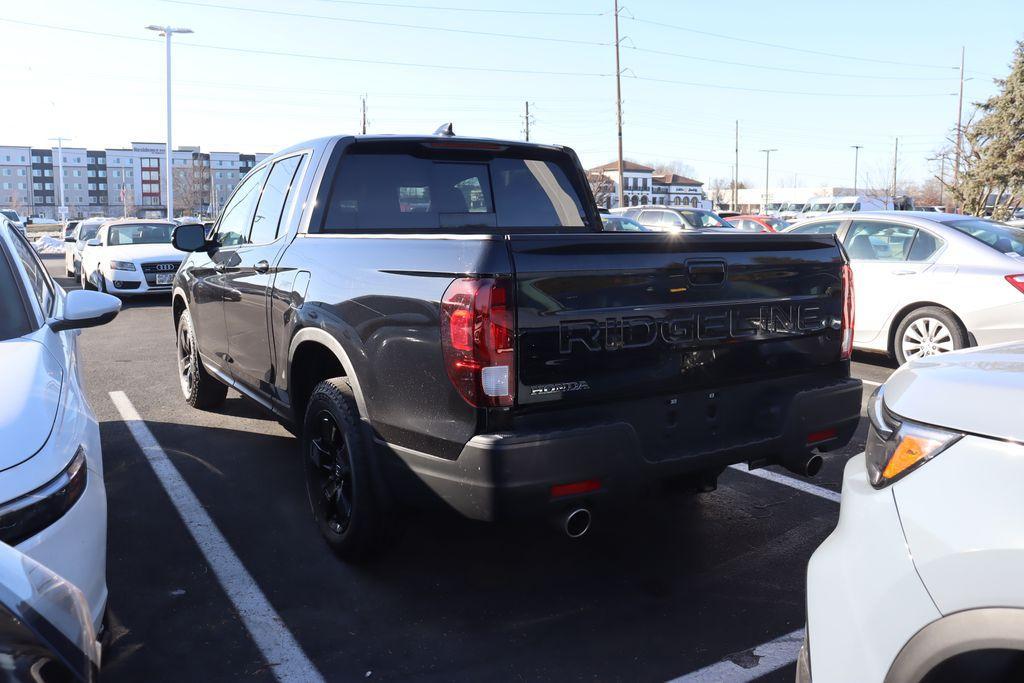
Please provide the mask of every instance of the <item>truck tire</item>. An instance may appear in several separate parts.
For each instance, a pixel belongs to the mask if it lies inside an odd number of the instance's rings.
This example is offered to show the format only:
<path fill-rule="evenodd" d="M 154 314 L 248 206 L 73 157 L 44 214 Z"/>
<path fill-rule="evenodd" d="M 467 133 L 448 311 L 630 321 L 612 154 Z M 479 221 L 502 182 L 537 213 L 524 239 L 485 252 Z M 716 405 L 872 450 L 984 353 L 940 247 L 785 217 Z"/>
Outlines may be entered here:
<path fill-rule="evenodd" d="M 964 348 L 968 345 L 967 336 L 960 323 L 949 309 L 938 307 L 923 307 L 913 311 L 902 320 L 895 334 L 893 346 L 897 361 L 901 365 L 916 358 L 934 355 Z"/>
<path fill-rule="evenodd" d="M 338 557 L 348 562 L 360 562 L 380 547 L 384 529 L 383 519 L 384 509 L 376 492 L 370 452 L 372 447 L 362 429 L 358 410 L 348 381 L 344 378 L 333 378 L 319 383 L 314 389 L 308 402 L 303 422 L 301 442 L 307 492 L 314 517 L 327 544 Z"/>
<path fill-rule="evenodd" d="M 220 382 L 206 371 L 199 355 L 189 310 L 185 309 L 179 318 L 176 339 L 176 347 L 180 385 L 184 398 L 189 405 L 197 409 L 208 410 L 218 407 L 224 402 L 227 392 L 227 386 Z"/>

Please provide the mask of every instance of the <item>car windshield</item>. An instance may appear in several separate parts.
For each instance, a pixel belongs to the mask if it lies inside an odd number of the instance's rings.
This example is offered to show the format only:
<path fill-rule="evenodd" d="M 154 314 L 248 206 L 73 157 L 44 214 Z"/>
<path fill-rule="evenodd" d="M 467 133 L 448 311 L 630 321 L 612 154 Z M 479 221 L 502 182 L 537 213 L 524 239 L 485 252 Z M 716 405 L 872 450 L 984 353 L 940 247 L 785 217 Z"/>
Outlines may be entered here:
<path fill-rule="evenodd" d="M 138 245 L 143 244 L 166 244 L 171 242 L 173 230 L 173 226 L 165 223 L 155 223 L 151 224 L 133 224 L 110 226 L 107 241 L 108 246 Z"/>
<path fill-rule="evenodd" d="M 839 203 L 835 205 L 832 209 L 834 211 L 850 211 L 855 207 L 855 203 L 852 202 L 848 203 Z"/>
<path fill-rule="evenodd" d="M 98 232 L 100 225 L 98 224 L 94 224 L 90 225 L 83 225 L 80 230 L 79 239 L 84 240 L 88 240 L 94 238 Z"/>
<path fill-rule="evenodd" d="M 831 204 L 827 202 L 822 203 L 815 203 L 811 204 L 808 210 L 811 211 L 828 211 Z"/>
<path fill-rule="evenodd" d="M 780 231 L 788 227 L 789 227 L 790 223 L 784 220 L 779 219 L 771 217 L 766 217 L 761 219 L 765 223 L 766 223 L 776 230 Z"/>
<path fill-rule="evenodd" d="M 607 231 L 649 232 L 650 230 L 636 221 L 624 216 L 602 215 L 603 230 Z"/>
<path fill-rule="evenodd" d="M 731 224 L 727 223 L 721 218 L 712 212 L 706 211 L 697 211 L 689 210 L 680 212 L 690 224 L 700 227 L 710 228 L 719 227 L 735 227 Z"/>
<path fill-rule="evenodd" d="M 16 222 L 20 219 L 16 212 L 9 210 L 2 210 L 0 213 L 1 214 L 11 220 Z"/>
<path fill-rule="evenodd" d="M 1006 254 L 1013 254 L 1024 257 L 1024 229 L 1018 228 L 995 222 L 973 218 L 942 222 L 943 224 L 982 242 L 1000 252 Z"/>
<path fill-rule="evenodd" d="M 0 340 L 5 340 L 23 336 L 31 331 L 29 322 L 28 313 L 23 303 L 23 298 L 20 291 L 21 287 L 20 281 L 12 269 L 11 261 L 0 243 Z"/>

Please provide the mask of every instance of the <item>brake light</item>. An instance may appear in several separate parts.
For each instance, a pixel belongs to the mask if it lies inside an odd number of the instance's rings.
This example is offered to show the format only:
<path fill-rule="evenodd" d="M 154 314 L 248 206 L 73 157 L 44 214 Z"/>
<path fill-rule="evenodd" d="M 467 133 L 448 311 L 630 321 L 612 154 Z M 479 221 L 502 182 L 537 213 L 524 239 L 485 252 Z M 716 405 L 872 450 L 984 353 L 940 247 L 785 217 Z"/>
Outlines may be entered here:
<path fill-rule="evenodd" d="M 474 278 L 455 279 L 445 291 L 441 303 L 441 334 L 444 359 L 449 378 L 464 400 L 476 407 L 513 406 L 516 391 L 514 358 L 515 352 L 513 297 L 508 279 Z"/>
<path fill-rule="evenodd" d="M 1024 293 L 1024 274 L 1017 274 L 1015 275 L 1009 275 L 1005 276 L 1005 279 L 1020 292 Z"/>
<path fill-rule="evenodd" d="M 854 281 L 852 270 L 848 264 L 843 264 L 842 271 L 843 303 L 840 335 L 841 333 L 841 345 L 840 360 L 849 360 L 852 356 L 855 319 L 855 304 Z"/>

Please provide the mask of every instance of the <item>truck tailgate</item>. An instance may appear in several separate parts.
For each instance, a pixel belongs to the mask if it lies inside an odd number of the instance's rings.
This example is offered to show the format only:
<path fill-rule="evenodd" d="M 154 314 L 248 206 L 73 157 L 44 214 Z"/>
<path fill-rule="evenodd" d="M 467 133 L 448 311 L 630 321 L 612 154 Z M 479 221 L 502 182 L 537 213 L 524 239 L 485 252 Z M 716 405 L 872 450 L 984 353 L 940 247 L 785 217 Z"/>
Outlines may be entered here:
<path fill-rule="evenodd" d="M 840 324 L 843 302 L 841 270 L 845 259 L 833 235 L 700 235 L 661 233 L 641 234 L 602 233 L 594 234 L 510 235 L 509 240 L 517 281 L 518 406 L 525 407 L 556 401 L 563 408 L 576 403 L 714 388 L 803 373 L 840 362 Z"/>

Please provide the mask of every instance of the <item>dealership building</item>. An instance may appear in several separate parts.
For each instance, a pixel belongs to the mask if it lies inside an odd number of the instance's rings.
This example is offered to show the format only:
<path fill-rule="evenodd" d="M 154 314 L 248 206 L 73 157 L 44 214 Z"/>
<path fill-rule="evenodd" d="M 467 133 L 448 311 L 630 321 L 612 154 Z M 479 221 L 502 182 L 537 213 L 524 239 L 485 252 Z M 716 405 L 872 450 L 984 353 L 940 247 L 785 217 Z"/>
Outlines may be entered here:
<path fill-rule="evenodd" d="M 26 146 L 0 146 L 0 208 L 13 209 L 24 215 L 44 219 L 59 219 L 60 197 L 58 182 L 64 182 L 64 200 L 68 219 L 96 216 L 149 216 L 166 215 L 165 143 L 132 142 L 130 148 L 91 149 L 79 147 L 64 147 L 60 152 L 63 164 L 58 161 L 58 148 L 37 148 Z M 172 151 L 175 215 L 215 214 L 235 186 L 255 164 L 269 155 L 264 153 L 202 152 L 199 147 L 180 146 Z"/>

